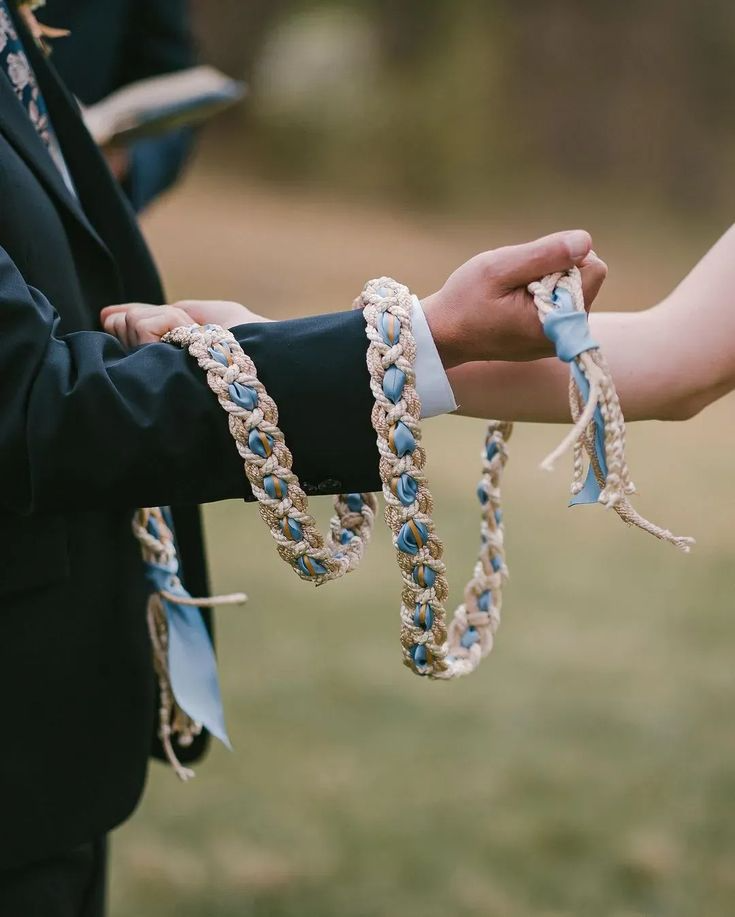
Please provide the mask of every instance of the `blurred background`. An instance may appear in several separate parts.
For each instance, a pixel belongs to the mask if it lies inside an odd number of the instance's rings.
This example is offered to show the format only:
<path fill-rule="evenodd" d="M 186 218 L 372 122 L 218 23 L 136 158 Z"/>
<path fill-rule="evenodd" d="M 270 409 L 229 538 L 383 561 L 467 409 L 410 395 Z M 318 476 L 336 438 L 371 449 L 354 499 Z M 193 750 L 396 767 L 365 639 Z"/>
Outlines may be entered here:
<path fill-rule="evenodd" d="M 155 765 L 141 810 L 113 839 L 112 914 L 117 917 L 434 917 L 558 915 L 731 915 L 735 898 L 735 732 L 733 728 L 733 399 L 729 398 L 685 425 L 632 425 L 629 450 L 643 512 L 700 542 L 689 558 L 626 527 L 597 508 L 566 510 L 568 468 L 544 476 L 536 467 L 559 433 L 545 426 L 516 428 L 505 490 L 510 582 L 496 652 L 472 678 L 448 685 L 415 680 L 401 665 L 398 642 L 398 576 L 387 531 L 380 525 L 361 571 L 316 593 L 285 572 L 254 509 L 235 503 L 206 508 L 209 551 L 216 590 L 246 589 L 248 605 L 218 613 L 219 648 L 234 755 L 216 747 L 188 786 Z M 734 218 L 735 6 L 723 0 L 518 3 L 471 0 L 302 0 L 199 0 L 192 6 L 203 59 L 250 83 L 250 99 L 206 128 L 184 181 L 145 215 L 144 225 L 173 297 L 233 298 L 275 318 L 347 308 L 368 277 L 390 273 L 425 295 L 475 251 L 577 225 L 590 230 L 611 271 L 598 308 L 635 309 L 650 306 L 674 286 Z M 484 424 L 444 417 L 425 426 L 438 529 L 446 542 L 453 603 L 473 565 L 479 522 L 474 495 Z M 330 513 L 327 499 L 314 501 L 323 523 Z"/>

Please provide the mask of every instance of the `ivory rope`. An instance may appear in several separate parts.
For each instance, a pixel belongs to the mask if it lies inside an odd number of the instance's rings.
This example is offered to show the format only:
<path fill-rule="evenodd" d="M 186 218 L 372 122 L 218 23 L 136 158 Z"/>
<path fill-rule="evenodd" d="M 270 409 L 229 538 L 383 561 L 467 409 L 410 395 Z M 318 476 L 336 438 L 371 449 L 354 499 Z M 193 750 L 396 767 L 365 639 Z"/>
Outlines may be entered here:
<path fill-rule="evenodd" d="M 415 386 L 415 344 L 411 328 L 412 296 L 406 287 L 387 277 L 369 282 L 357 302 L 365 317 L 369 343 L 367 360 L 374 399 L 372 421 L 376 434 L 386 522 L 392 533 L 403 584 L 400 611 L 400 637 L 404 662 L 415 673 L 437 679 L 448 679 L 471 673 L 491 650 L 500 618 L 503 585 L 507 577 L 500 481 L 508 457 L 507 442 L 512 432 L 512 423 L 490 421 L 483 451 L 483 471 L 477 494 L 482 508 L 480 550 L 472 576 L 465 588 L 464 599 L 447 625 L 445 607 L 448 589 L 442 546 L 432 519 L 433 503 L 425 473 L 426 455 L 421 443 L 420 402 Z M 344 575 L 357 567 L 369 540 L 377 505 L 374 495 L 365 493 L 339 494 L 326 540 L 321 536 L 309 511 L 307 498 L 292 468 L 292 457 L 278 424 L 278 409 L 257 377 L 255 366 L 231 333 L 214 325 L 174 328 L 162 339 L 186 349 L 206 373 L 208 383 L 228 417 L 230 429 L 260 511 L 281 556 L 301 578 L 318 585 Z M 573 358 L 590 389 L 585 402 L 576 383 L 570 379 L 570 404 L 575 427 L 542 465 L 548 467 L 568 449 L 573 449 L 573 495 L 583 490 L 586 455 L 600 487 L 599 502 L 614 509 L 624 521 L 688 551 L 693 541 L 645 520 L 631 507 L 627 496 L 634 491 L 625 457 L 625 424 L 610 370 L 594 341 Z M 556 297 L 560 289 L 571 295 L 575 312 L 584 312 L 581 277 L 576 267 L 567 273 L 550 275 L 529 286 L 542 325 L 558 308 Z M 604 474 L 594 436 L 596 417 L 604 421 Z M 156 659 L 165 643 L 153 610 L 151 630 Z"/>

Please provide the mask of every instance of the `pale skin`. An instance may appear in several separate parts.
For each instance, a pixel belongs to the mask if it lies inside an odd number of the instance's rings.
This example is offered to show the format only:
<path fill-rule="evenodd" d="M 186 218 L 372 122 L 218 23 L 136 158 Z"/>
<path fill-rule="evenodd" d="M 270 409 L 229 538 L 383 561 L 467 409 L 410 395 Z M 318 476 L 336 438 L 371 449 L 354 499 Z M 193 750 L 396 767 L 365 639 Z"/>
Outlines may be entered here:
<path fill-rule="evenodd" d="M 550 353 L 525 285 L 541 276 L 577 264 L 582 268 L 587 306 L 592 303 L 606 276 L 606 265 L 591 251 L 591 239 L 582 230 L 552 235 L 531 243 L 498 249 L 476 256 L 455 271 L 440 290 L 423 300 L 425 313 L 463 415 L 537 422 L 569 422 L 568 368 L 555 359 L 542 359 Z M 687 419 L 735 387 L 735 226 L 721 238 L 674 291 L 656 306 L 636 313 L 605 313 L 591 316 L 591 328 L 609 361 L 627 420 Z M 101 316 L 104 329 L 120 338 L 127 347 L 160 340 L 165 331 L 182 324 L 213 322 L 230 327 L 252 321 L 267 320 L 236 303 L 188 301 L 165 307 L 128 304 L 106 308 Z"/>
<path fill-rule="evenodd" d="M 591 331 L 608 359 L 626 420 L 685 420 L 735 388 L 735 225 L 728 230 L 675 289 L 657 305 L 638 313 L 597 313 L 590 317 Z M 461 415 L 536 422 L 569 422 L 568 368 L 555 358 L 526 364 L 503 362 L 465 364 L 448 372 Z"/>
<path fill-rule="evenodd" d="M 592 303 L 606 277 L 606 265 L 592 253 L 592 239 L 583 229 L 556 233 L 521 245 L 508 246 L 479 254 L 462 265 L 449 277 L 441 289 L 423 301 L 424 310 L 445 368 L 480 360 L 534 360 L 552 353 L 550 342 L 543 335 L 527 285 L 542 275 L 580 266 L 586 302 Z M 110 306 L 101 311 L 101 320 L 104 330 L 116 336 L 129 348 L 158 341 L 169 329 L 183 324 L 214 323 L 229 327 L 265 319 L 240 304 L 231 302 L 182 301 L 166 307 L 134 303 Z"/>

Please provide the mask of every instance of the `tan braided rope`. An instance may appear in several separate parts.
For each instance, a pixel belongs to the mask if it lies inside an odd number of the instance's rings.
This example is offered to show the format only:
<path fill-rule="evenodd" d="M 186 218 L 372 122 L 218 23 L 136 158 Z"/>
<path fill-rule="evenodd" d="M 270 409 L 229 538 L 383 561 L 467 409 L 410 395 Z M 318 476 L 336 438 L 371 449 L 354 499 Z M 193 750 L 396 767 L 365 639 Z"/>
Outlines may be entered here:
<path fill-rule="evenodd" d="M 447 679 L 470 673 L 491 650 L 500 618 L 503 582 L 507 575 L 504 551 L 504 534 L 500 501 L 500 479 L 507 457 L 506 443 L 511 425 L 493 421 L 489 428 L 483 459 L 483 476 L 478 489 L 483 511 L 480 554 L 472 577 L 465 588 L 465 601 L 456 610 L 448 630 L 444 605 L 448 594 L 442 542 L 437 536 L 432 518 L 433 503 L 424 471 L 426 458 L 421 442 L 420 403 L 415 387 L 415 344 L 411 328 L 412 296 L 406 287 L 387 277 L 368 282 L 359 300 L 365 319 L 369 345 L 367 359 L 375 405 L 371 416 L 380 455 L 379 471 L 384 490 L 386 523 L 393 534 L 397 560 L 403 579 L 400 614 L 402 650 L 405 664 L 418 674 Z M 394 401 L 384 391 L 385 376 L 395 366 L 406 375 L 401 397 Z M 406 474 L 418 484 L 415 500 L 405 504 L 396 495 L 396 482 Z M 398 441 L 402 424 L 409 432 L 416 446 L 402 451 Z M 433 572 L 430 585 L 426 585 L 426 570 Z"/>
<path fill-rule="evenodd" d="M 331 523 L 329 535 L 324 539 L 308 509 L 308 500 L 292 468 L 292 457 L 278 424 L 278 409 L 258 378 L 253 362 L 244 352 L 231 332 L 214 325 L 201 326 L 195 325 L 176 328 L 165 335 L 163 340 L 187 349 L 207 375 L 207 382 L 228 415 L 229 429 L 244 464 L 245 473 L 260 507 L 261 515 L 276 542 L 278 553 L 300 577 L 317 585 L 341 577 L 358 566 L 370 537 L 377 504 L 374 494 L 362 494 L 362 506 L 356 511 L 349 507 L 346 494 L 336 501 L 337 514 Z M 339 535 L 345 531 L 350 538 L 342 543 Z"/>
<path fill-rule="evenodd" d="M 582 352 L 574 360 L 589 384 L 590 390 L 586 405 L 577 386 L 570 377 L 570 407 L 575 426 L 555 450 L 542 463 L 542 468 L 550 470 L 558 458 L 572 447 L 574 454 L 571 493 L 576 496 L 583 489 L 585 476 L 584 457 L 585 451 L 601 490 L 598 502 L 609 508 L 613 508 L 623 521 L 674 545 L 685 553 L 689 552 L 696 540 L 687 536 L 680 536 L 642 517 L 633 507 L 627 496 L 637 491 L 631 479 L 625 455 L 626 435 L 625 422 L 617 392 L 609 367 L 599 347 Z M 544 324 L 548 316 L 555 311 L 554 292 L 559 289 L 566 290 L 570 295 L 576 311 L 583 313 L 585 309 L 581 275 L 576 267 L 567 272 L 548 275 L 540 281 L 529 285 L 541 323 Z M 603 419 L 605 428 L 604 446 L 607 475 L 602 472 L 595 447 L 593 417 L 598 406 Z"/>
<path fill-rule="evenodd" d="M 159 689 L 159 724 L 158 733 L 166 758 L 179 778 L 184 781 L 194 776 L 194 772 L 180 763 L 174 747 L 174 737 L 181 748 L 189 747 L 202 729 L 201 724 L 195 722 L 178 705 L 172 689 L 168 661 L 169 632 L 167 618 L 162 599 L 167 599 L 175 603 L 200 607 L 212 607 L 225 604 L 243 604 L 247 597 L 240 593 L 202 598 L 193 598 L 182 595 L 175 588 L 181 585 L 177 574 L 172 572 L 171 581 L 175 593 L 164 590 L 150 592 L 147 610 L 147 623 L 152 646 L 154 667 Z M 136 510 L 132 524 L 133 532 L 140 544 L 144 562 L 174 569 L 178 568 L 174 537 L 159 507 Z M 153 519 L 157 536 L 150 531 L 149 524 Z"/>
<path fill-rule="evenodd" d="M 402 652 L 405 664 L 415 673 L 437 679 L 451 679 L 471 672 L 492 649 L 502 606 L 502 589 L 507 576 L 500 484 L 513 424 L 490 420 L 483 455 L 483 471 L 478 490 L 482 511 L 480 552 L 462 602 L 448 626 L 444 605 L 448 592 L 442 545 L 432 520 L 433 504 L 425 473 L 426 456 L 421 444 L 420 401 L 415 386 L 415 343 L 411 329 L 412 297 L 407 288 L 388 277 L 369 282 L 356 302 L 363 311 L 369 343 L 367 358 L 374 403 L 371 419 L 376 433 L 386 521 L 392 533 L 403 584 L 400 611 Z M 278 409 L 257 377 L 255 366 L 231 333 L 215 325 L 192 325 L 171 330 L 162 340 L 187 349 L 207 375 L 207 381 L 229 418 L 230 429 L 260 510 L 282 557 L 302 578 L 318 585 L 348 573 L 359 564 L 370 536 L 377 504 L 372 494 L 342 494 L 337 497 L 328 539 L 323 540 L 308 510 L 308 500 L 292 469 L 292 458 L 278 424 Z M 601 488 L 600 503 L 613 508 L 624 520 L 688 551 L 693 539 L 677 536 L 637 515 L 626 496 L 634 490 L 625 458 L 625 424 L 614 384 L 599 347 L 582 352 L 575 359 L 591 388 L 585 405 L 576 385 L 570 381 L 570 403 L 575 427 L 543 464 L 548 468 L 567 449 L 574 448 L 573 494 L 583 489 L 586 451 Z M 555 307 L 553 292 L 561 287 L 571 294 L 576 311 L 584 311 L 581 277 L 576 268 L 567 273 L 550 275 L 529 287 L 542 324 Z M 605 456 L 607 475 L 603 476 L 595 450 L 593 417 L 598 406 L 605 424 Z"/>
<path fill-rule="evenodd" d="M 431 539 L 411 560 L 406 554 L 399 563 L 403 576 L 401 641 L 405 663 L 416 673 L 444 679 L 472 671 L 491 648 L 500 617 L 503 581 L 507 573 L 504 557 L 502 513 L 500 507 L 500 476 L 507 457 L 506 441 L 511 425 L 500 423 L 491 425 L 484 454 L 483 477 L 478 491 L 483 505 L 482 542 L 475 570 L 447 635 L 443 603 L 448 593 L 441 543 L 433 533 L 431 498 L 422 471 L 426 456 L 420 446 L 420 402 L 414 386 L 415 345 L 411 331 L 411 295 L 407 288 L 386 279 L 395 294 L 390 313 L 399 318 L 401 344 L 398 349 L 371 343 L 367 359 L 377 346 L 383 353 L 387 369 L 391 362 L 407 376 L 399 407 L 390 404 L 382 391 L 385 370 L 372 373 L 373 393 L 379 391 L 372 417 L 381 454 L 380 470 L 386 502 L 386 519 L 392 528 L 413 521 L 431 528 Z M 255 366 L 231 333 L 215 325 L 192 325 L 171 330 L 162 340 L 187 349 L 206 373 L 208 383 L 229 417 L 229 426 L 263 518 L 277 544 L 278 553 L 301 578 L 318 585 L 346 574 L 358 566 L 371 532 L 377 504 L 374 494 L 339 494 L 335 499 L 335 510 L 326 544 L 308 510 L 308 501 L 292 469 L 292 458 L 279 427 L 277 408 L 257 376 Z M 380 433 L 391 435 L 380 412 L 386 408 L 410 427 L 418 443 L 411 460 L 398 459 Z M 411 471 L 418 490 L 410 508 L 405 508 L 394 494 L 396 478 Z M 367 333 L 371 335 L 371 321 L 366 307 Z M 278 496 L 274 497 L 274 481 L 279 481 Z"/>

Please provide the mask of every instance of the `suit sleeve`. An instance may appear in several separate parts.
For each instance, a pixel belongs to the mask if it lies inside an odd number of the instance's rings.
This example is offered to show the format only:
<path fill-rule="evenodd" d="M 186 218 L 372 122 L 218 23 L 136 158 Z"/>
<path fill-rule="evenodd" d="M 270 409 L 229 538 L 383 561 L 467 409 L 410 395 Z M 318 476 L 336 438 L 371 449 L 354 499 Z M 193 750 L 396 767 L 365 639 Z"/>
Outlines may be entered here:
<path fill-rule="evenodd" d="M 29 514 L 88 509 L 196 503 L 252 496 L 223 411 L 207 385 L 204 373 L 187 353 L 169 344 L 147 345 L 127 355 L 115 338 L 97 331 L 58 335 L 58 316 L 44 295 L 27 285 L 7 254 L 0 248 L 0 470 L 4 484 L 0 491 L 0 509 L 6 513 Z M 362 315 L 356 311 L 291 321 L 245 325 L 234 332 L 256 365 L 259 376 L 279 407 L 280 424 L 294 457 L 294 468 L 308 493 L 378 490 L 378 454 L 370 421 L 372 402 L 365 356 L 367 346 Z"/>

